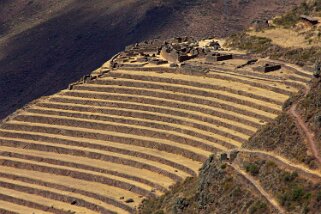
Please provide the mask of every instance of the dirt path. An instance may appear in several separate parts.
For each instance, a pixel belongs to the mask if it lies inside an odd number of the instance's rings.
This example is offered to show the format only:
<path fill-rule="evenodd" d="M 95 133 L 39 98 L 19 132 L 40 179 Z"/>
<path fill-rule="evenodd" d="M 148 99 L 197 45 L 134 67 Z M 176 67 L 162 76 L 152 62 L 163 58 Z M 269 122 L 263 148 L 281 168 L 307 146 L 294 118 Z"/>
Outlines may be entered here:
<path fill-rule="evenodd" d="M 283 214 L 287 212 L 278 204 L 278 203 L 274 198 L 265 191 L 259 183 L 259 182 L 255 180 L 255 179 L 250 176 L 243 170 L 238 166 L 235 164 L 231 164 L 229 165 L 233 168 L 240 174 L 250 182 L 258 191 L 261 195 L 265 197 L 268 202 L 277 210 L 278 210 L 278 212 Z"/>
<path fill-rule="evenodd" d="M 239 149 L 238 151 L 245 153 L 252 153 L 261 156 L 262 158 L 277 162 L 277 163 L 285 168 L 289 168 L 292 170 L 296 171 L 302 176 L 310 180 L 312 180 L 318 182 L 319 182 L 321 178 L 321 174 L 319 171 L 313 170 L 310 169 L 303 165 L 296 164 L 289 160 L 275 153 L 265 151 L 257 150 Z"/>
<path fill-rule="evenodd" d="M 317 147 L 315 137 L 313 131 L 310 130 L 307 124 L 306 124 L 301 116 L 297 110 L 297 106 L 298 102 L 297 102 L 293 104 L 288 111 L 288 112 L 292 118 L 293 118 L 300 133 L 302 137 L 306 139 L 308 143 L 310 149 L 314 157 L 315 157 L 319 164 L 321 164 L 321 157 Z M 308 85 L 304 90 L 304 97 L 306 97 L 310 90 L 310 88 Z"/>
<path fill-rule="evenodd" d="M 316 145 L 315 137 L 313 131 L 310 130 L 308 126 L 304 121 L 300 114 L 297 110 L 297 106 L 298 102 L 297 102 L 292 105 L 288 111 L 290 115 L 294 120 L 299 131 L 301 136 L 305 139 L 307 140 L 310 149 L 314 157 L 315 157 L 319 164 L 321 164 L 321 158 L 320 154 Z M 295 66 L 292 65 L 288 63 L 275 60 L 268 59 L 268 60 L 273 62 L 280 63 L 286 66 L 296 70 L 302 73 L 308 74 L 310 72 L 302 68 Z M 303 89 L 304 95 L 304 97 L 306 97 L 310 90 L 310 88 L 308 85 Z"/>
<path fill-rule="evenodd" d="M 301 135 L 305 137 L 308 143 L 312 153 L 319 163 L 320 165 L 321 163 L 321 158 L 318 149 L 316 145 L 316 142 L 314 137 L 314 133 L 309 129 L 307 125 L 303 120 L 302 118 L 296 110 L 297 104 L 294 104 L 289 110 L 289 112 L 293 119 L 294 119 L 298 129 Z"/>

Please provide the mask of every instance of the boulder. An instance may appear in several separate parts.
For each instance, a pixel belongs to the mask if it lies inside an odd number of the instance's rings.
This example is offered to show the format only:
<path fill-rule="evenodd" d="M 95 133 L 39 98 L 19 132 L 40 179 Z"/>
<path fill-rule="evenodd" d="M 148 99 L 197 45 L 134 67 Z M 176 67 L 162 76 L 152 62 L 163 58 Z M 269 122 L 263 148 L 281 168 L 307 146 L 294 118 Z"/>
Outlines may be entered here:
<path fill-rule="evenodd" d="M 135 201 L 131 198 L 130 198 L 126 200 L 125 203 L 133 203 Z"/>

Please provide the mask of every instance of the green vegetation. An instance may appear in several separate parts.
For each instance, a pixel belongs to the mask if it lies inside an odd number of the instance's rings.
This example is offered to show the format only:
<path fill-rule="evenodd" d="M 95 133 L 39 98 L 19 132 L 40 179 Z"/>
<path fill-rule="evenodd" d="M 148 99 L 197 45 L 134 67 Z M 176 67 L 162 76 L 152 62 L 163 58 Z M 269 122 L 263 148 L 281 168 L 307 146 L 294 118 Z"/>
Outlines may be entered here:
<path fill-rule="evenodd" d="M 274 24 L 287 28 L 293 27 L 299 20 L 301 15 L 319 15 L 321 14 L 317 14 L 321 11 L 321 0 L 316 0 L 312 1 L 308 2 L 310 3 L 304 2 L 300 5 L 296 7 L 292 10 L 284 15 L 278 18 L 274 19 Z"/>
<path fill-rule="evenodd" d="M 256 176 L 259 172 L 259 166 L 257 164 L 253 163 L 246 163 L 244 166 L 244 167 L 248 173 L 249 172 L 251 175 Z"/>
<path fill-rule="evenodd" d="M 279 18 L 274 19 L 274 23 L 281 26 L 288 28 L 289 28 L 296 24 L 299 20 L 301 15 L 309 15 L 309 13 L 311 10 L 311 6 L 304 2 L 300 6 L 296 7 L 291 11 Z"/>
<path fill-rule="evenodd" d="M 319 189 L 321 184 L 315 184 L 299 176 L 297 172 L 293 171 L 286 171 L 278 167 L 277 165 L 254 156 L 245 156 L 246 160 L 244 163 L 244 168 L 249 171 L 254 170 L 256 174 L 255 177 L 260 183 L 263 188 L 269 193 L 275 197 L 283 207 L 291 213 L 314 213 L 321 208 L 321 194 Z M 259 169 L 258 171 L 255 169 Z"/>
<path fill-rule="evenodd" d="M 248 212 L 249 214 L 264 213 L 267 209 L 267 204 L 261 201 L 257 201 L 249 208 L 249 212 Z"/>
<path fill-rule="evenodd" d="M 278 199 L 281 205 L 286 207 L 288 210 L 292 209 L 295 205 L 300 204 L 308 204 L 311 199 L 311 192 L 306 192 L 303 187 L 300 187 L 296 186 L 294 187 L 289 189 L 284 193 L 280 194 L 278 197 Z"/>
<path fill-rule="evenodd" d="M 319 190 L 317 194 L 317 199 L 316 197 L 317 201 L 317 202 L 321 202 L 321 190 Z"/>
<path fill-rule="evenodd" d="M 244 33 L 235 34 L 231 36 L 227 39 L 226 45 L 229 47 L 235 48 L 246 51 L 250 53 L 262 55 L 260 56 L 265 57 L 269 56 L 273 59 L 281 59 L 300 65 L 304 65 L 308 63 L 312 64 L 317 61 L 321 60 L 321 50 L 319 47 L 301 48 L 283 48 L 279 46 L 272 44 L 271 40 L 263 37 L 251 36 L 243 32 Z"/>
<path fill-rule="evenodd" d="M 198 183 L 198 179 L 189 177 L 184 182 L 175 184 L 166 194 L 160 197 L 154 197 L 144 201 L 141 208 L 139 213 L 144 214 L 156 214 L 173 213 L 177 213 L 181 210 L 183 210 L 188 207 L 191 210 L 197 204 L 191 202 L 195 201 L 194 196 L 195 192 L 197 192 Z"/>
<path fill-rule="evenodd" d="M 227 45 L 230 46 L 235 47 L 242 50 L 248 50 L 253 53 L 261 53 L 268 49 L 271 45 L 271 40 L 267 38 L 254 36 L 250 36 L 245 33 L 241 33 L 239 34 L 235 34 L 229 37 L 227 41 Z"/>
<path fill-rule="evenodd" d="M 181 213 L 227 213 L 244 214 L 242 213 L 257 214 L 270 213 L 270 206 L 263 197 L 254 194 L 242 185 L 243 179 L 239 179 L 236 172 L 229 165 L 223 164 L 212 156 L 204 164 L 201 170 L 198 178 L 188 178 L 185 182 L 175 185 L 170 192 L 159 198 L 152 198 L 144 201 L 140 209 L 140 213 L 145 214 L 157 214 L 170 213 L 174 214 Z"/>
<path fill-rule="evenodd" d="M 308 95 L 299 103 L 298 107 L 304 118 L 310 124 L 312 129 L 315 131 L 315 135 L 317 139 L 317 140 L 321 141 L 321 134 L 320 130 L 321 126 L 321 92 L 320 94 L 321 88 L 321 80 L 319 79 L 315 79 L 311 85 L 311 89 Z"/>
<path fill-rule="evenodd" d="M 284 181 L 287 182 L 291 182 L 298 177 L 298 173 L 296 172 L 289 173 L 291 172 L 289 172 L 285 172 L 284 175 Z"/>
<path fill-rule="evenodd" d="M 243 145 L 243 147 L 251 149 L 256 149 L 276 152 L 281 154 L 286 157 L 299 162 L 304 163 L 312 168 L 316 168 L 316 162 L 312 156 L 308 155 L 306 146 L 302 140 L 299 131 L 296 126 L 295 123 L 289 115 L 283 112 L 276 120 L 267 125 L 263 127 L 254 135 L 250 138 L 248 142 Z"/>

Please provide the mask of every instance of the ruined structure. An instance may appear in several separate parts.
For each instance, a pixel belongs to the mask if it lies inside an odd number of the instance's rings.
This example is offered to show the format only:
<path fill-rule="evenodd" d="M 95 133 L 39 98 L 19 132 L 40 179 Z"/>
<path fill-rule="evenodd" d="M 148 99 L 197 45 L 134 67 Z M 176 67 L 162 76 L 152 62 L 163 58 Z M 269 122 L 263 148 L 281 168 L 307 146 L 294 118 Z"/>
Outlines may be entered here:
<path fill-rule="evenodd" d="M 206 61 L 211 62 L 223 61 L 228 60 L 233 58 L 233 55 L 231 54 L 226 54 L 215 52 L 214 53 L 210 53 L 210 54 L 206 56 Z"/>
<path fill-rule="evenodd" d="M 300 17 L 302 21 L 308 24 L 313 25 L 317 25 L 319 22 L 320 21 L 316 18 L 304 15 L 301 15 Z"/>
<path fill-rule="evenodd" d="M 208 47 L 209 47 L 216 51 L 220 49 L 221 49 L 221 45 L 216 41 L 213 41 L 209 43 Z"/>
<path fill-rule="evenodd" d="M 253 69 L 256 71 L 263 72 L 265 73 L 275 71 L 281 69 L 281 65 L 279 64 L 270 64 L 268 63 L 262 66 L 259 66 Z"/>
<path fill-rule="evenodd" d="M 163 46 L 160 54 L 163 58 L 170 62 L 177 63 L 179 63 L 187 60 L 190 59 L 190 56 L 186 55 L 184 52 L 180 51 L 177 50 L 168 46 Z"/>
<path fill-rule="evenodd" d="M 222 153 L 221 153 L 218 155 L 220 160 L 224 162 L 225 161 L 233 162 L 236 159 L 239 152 L 240 151 L 235 150 L 231 150 L 231 151 L 224 153 L 226 152 Z"/>
<path fill-rule="evenodd" d="M 237 68 L 242 68 L 246 66 L 255 64 L 258 60 L 259 59 L 249 59 L 251 60 L 247 60 L 247 62 L 243 64 L 237 66 Z"/>
<path fill-rule="evenodd" d="M 76 213 L 135 213 L 142 200 L 151 196 L 160 196 L 167 192 L 171 186 L 189 177 L 197 176 L 202 165 L 213 153 L 220 156 L 220 160 L 232 162 L 238 155 L 237 151 L 262 125 L 275 119 L 281 111 L 283 103 L 293 94 L 301 90 L 312 75 L 301 70 L 282 74 L 270 73 L 259 73 L 252 70 L 252 57 L 246 55 L 233 59 L 232 54 L 209 47 L 201 46 L 199 42 L 189 38 L 176 38 L 170 42 L 148 41 L 130 46 L 107 62 L 100 68 L 70 86 L 68 90 L 63 90 L 54 95 L 38 100 L 22 109 L 0 124 L 0 192 L 0 214 L 3 203 L 12 204 L 6 209 L 13 210 L 18 206 L 22 207 L 24 212 L 17 213 L 68 213 L 64 210 Z M 236 70 L 235 67 L 241 63 L 251 64 Z M 278 75 L 291 77 L 285 82 Z M 169 49 L 173 52 L 174 56 L 165 56 Z"/>

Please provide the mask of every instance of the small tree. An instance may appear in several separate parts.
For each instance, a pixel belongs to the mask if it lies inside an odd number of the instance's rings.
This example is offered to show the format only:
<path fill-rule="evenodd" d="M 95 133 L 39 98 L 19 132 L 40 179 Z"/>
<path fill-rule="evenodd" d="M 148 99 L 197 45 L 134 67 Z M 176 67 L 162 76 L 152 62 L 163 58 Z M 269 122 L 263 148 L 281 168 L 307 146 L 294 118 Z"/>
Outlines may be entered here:
<path fill-rule="evenodd" d="M 321 70 L 321 62 L 319 61 L 318 61 L 315 63 L 314 76 L 318 78 L 319 76 L 320 78 Z"/>

